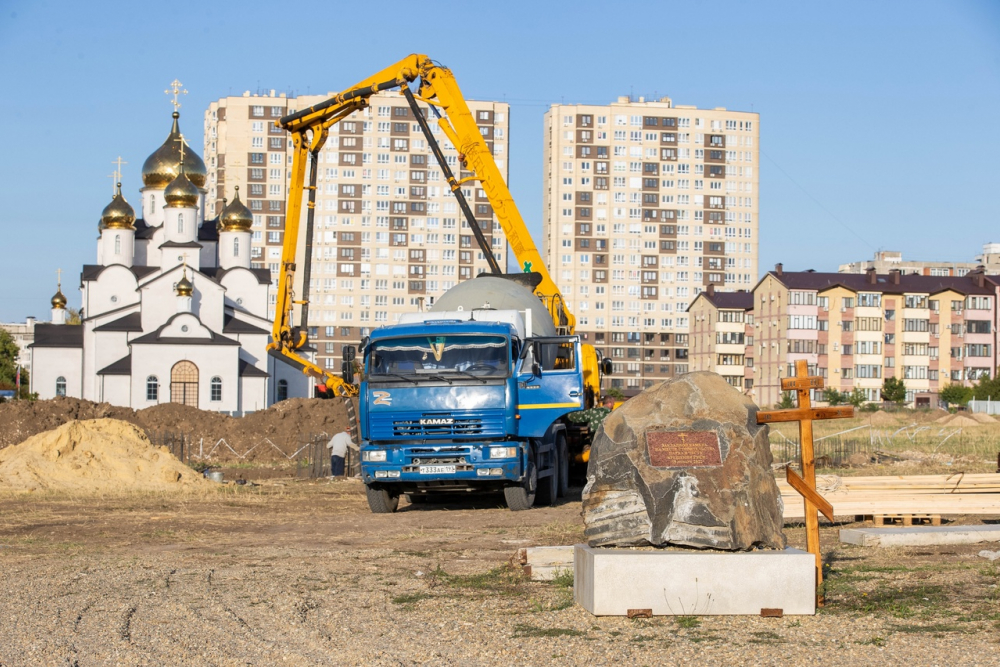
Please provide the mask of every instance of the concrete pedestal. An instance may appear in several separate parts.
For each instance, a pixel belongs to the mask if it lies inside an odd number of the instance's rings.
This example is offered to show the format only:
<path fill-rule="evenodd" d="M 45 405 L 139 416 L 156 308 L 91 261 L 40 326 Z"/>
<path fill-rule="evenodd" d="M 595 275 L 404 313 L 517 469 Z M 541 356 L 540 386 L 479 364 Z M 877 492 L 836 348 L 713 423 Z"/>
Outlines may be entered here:
<path fill-rule="evenodd" d="M 780 551 L 736 552 L 692 551 L 653 551 L 602 548 L 579 544 L 574 547 L 574 594 L 576 602 L 594 615 L 627 615 L 634 610 L 650 610 L 652 615 L 759 615 L 762 609 L 781 609 L 785 615 L 811 615 L 815 613 L 815 558 L 807 552 L 790 548 Z"/>
<path fill-rule="evenodd" d="M 974 544 L 985 542 L 1000 542 L 1000 525 L 976 525 L 972 526 L 937 526 L 915 527 L 883 528 L 840 529 L 840 542 L 862 546 L 900 547 L 917 546 Z"/>

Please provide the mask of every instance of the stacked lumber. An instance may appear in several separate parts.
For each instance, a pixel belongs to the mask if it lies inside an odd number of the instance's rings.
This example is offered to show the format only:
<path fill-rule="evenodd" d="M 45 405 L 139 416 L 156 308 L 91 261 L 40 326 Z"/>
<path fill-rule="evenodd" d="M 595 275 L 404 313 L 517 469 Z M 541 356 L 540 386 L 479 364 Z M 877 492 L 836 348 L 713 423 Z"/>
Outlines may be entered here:
<path fill-rule="evenodd" d="M 1000 474 L 980 474 L 956 473 L 949 475 L 855 477 L 817 476 L 817 490 L 833 507 L 835 516 L 876 515 L 1000 514 Z M 804 518 L 804 505 L 801 497 L 785 480 L 777 480 L 784 504 L 784 519 L 789 520 L 800 520 Z"/>

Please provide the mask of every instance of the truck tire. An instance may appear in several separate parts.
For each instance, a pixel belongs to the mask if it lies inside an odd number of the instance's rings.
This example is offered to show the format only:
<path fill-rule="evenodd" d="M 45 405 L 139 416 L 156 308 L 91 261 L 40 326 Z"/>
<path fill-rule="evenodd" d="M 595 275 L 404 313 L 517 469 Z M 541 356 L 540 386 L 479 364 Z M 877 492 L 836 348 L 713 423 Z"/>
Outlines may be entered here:
<path fill-rule="evenodd" d="M 557 437 L 556 446 L 556 450 L 558 454 L 558 497 L 565 497 L 568 492 L 569 484 L 569 455 L 565 435 L 560 433 Z"/>
<path fill-rule="evenodd" d="M 535 500 L 538 483 L 537 474 L 537 470 L 534 463 L 532 462 L 523 482 L 516 486 L 509 486 L 504 488 L 504 495 L 508 506 L 511 511 L 521 511 L 530 509 L 533 505 Z"/>
<path fill-rule="evenodd" d="M 536 500 L 540 505 L 549 506 L 553 506 L 557 504 L 559 480 L 558 482 L 559 471 L 557 460 L 553 467 L 553 474 L 538 480 L 538 490 Z"/>
<path fill-rule="evenodd" d="M 393 513 L 398 509 L 399 496 L 390 494 L 387 490 L 380 488 L 374 488 L 367 485 L 365 486 L 367 500 L 372 513 Z"/>

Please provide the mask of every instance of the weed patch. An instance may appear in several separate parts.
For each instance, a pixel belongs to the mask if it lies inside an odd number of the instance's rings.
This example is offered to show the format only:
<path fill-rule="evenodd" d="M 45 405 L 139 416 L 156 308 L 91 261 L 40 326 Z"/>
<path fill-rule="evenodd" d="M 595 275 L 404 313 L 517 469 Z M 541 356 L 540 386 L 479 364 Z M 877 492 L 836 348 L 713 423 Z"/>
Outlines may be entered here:
<path fill-rule="evenodd" d="M 572 636 L 584 636 L 588 633 L 584 631 L 566 628 L 542 628 L 528 624 L 516 624 L 514 630 L 514 637 L 549 637 Z"/>
<path fill-rule="evenodd" d="M 697 628 L 702 624 L 699 618 L 695 616 L 678 616 L 674 619 L 680 628 L 689 629 Z"/>
<path fill-rule="evenodd" d="M 392 598 L 392 603 L 399 605 L 411 605 L 422 600 L 433 597 L 430 594 L 422 592 L 414 593 L 399 595 Z"/>

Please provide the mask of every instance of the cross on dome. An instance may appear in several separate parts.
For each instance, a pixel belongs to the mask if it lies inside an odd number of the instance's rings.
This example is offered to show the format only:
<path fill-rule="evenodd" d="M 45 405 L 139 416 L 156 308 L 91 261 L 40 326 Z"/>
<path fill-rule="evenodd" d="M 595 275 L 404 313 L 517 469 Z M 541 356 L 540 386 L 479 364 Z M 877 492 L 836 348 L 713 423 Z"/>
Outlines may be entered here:
<path fill-rule="evenodd" d="M 183 89 L 183 84 L 177 79 L 176 79 L 168 85 L 171 87 L 163 92 L 169 96 L 172 92 L 173 98 L 170 103 L 174 106 L 175 113 L 182 106 L 178 99 L 179 95 L 188 93 L 187 89 Z"/>

